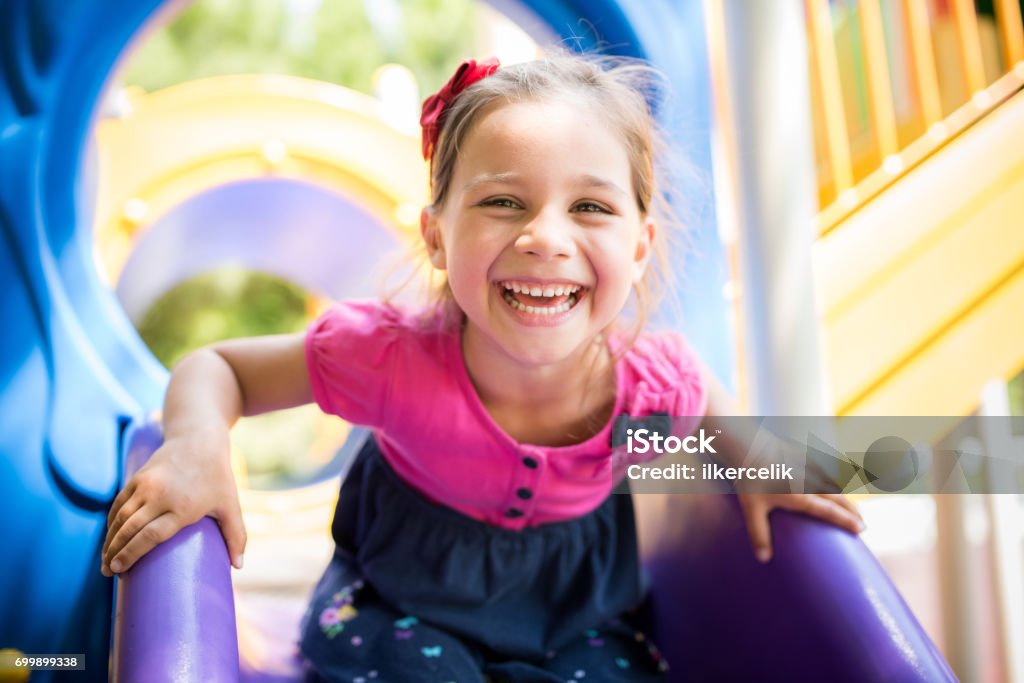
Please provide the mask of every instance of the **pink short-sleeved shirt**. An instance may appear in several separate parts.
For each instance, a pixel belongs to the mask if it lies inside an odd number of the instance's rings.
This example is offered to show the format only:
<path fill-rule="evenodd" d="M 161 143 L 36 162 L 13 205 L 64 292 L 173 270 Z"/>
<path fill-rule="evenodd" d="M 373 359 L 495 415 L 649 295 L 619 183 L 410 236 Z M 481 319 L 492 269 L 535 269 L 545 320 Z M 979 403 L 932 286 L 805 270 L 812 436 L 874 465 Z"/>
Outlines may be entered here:
<path fill-rule="evenodd" d="M 623 464 L 641 461 L 639 456 L 611 446 L 612 421 L 591 438 L 574 445 L 555 447 L 517 443 L 492 420 L 476 393 L 464 365 L 459 331 L 423 323 L 420 312 L 407 312 L 377 301 L 349 301 L 336 304 L 310 325 L 306 339 L 306 359 L 314 398 L 323 411 L 374 429 L 383 456 L 400 477 L 427 498 L 476 519 L 512 530 L 581 516 L 599 506 L 623 476 Z M 695 432 L 706 409 L 707 398 L 695 357 L 678 333 L 643 334 L 616 365 L 617 392 L 613 417 L 626 414 L 636 418 L 661 413 L 685 418 L 674 422 L 673 432 L 680 435 Z"/>

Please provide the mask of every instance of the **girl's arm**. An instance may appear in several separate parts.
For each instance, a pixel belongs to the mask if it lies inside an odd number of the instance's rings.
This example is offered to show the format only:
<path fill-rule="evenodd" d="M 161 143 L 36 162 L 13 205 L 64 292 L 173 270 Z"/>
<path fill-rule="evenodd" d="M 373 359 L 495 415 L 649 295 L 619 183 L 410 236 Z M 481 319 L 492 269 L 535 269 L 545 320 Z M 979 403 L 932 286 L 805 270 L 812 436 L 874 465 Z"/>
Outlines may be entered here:
<path fill-rule="evenodd" d="M 126 484 L 113 502 L 108 517 L 108 531 L 102 553 L 102 571 L 105 575 L 125 571 L 155 546 L 172 537 L 180 529 L 208 515 L 218 521 L 233 565 L 241 568 L 246 536 L 229 459 L 229 430 L 239 417 L 310 403 L 312 396 L 305 360 L 304 333 L 225 341 L 190 353 L 175 366 L 166 392 L 163 415 L 164 443 Z"/>
<path fill-rule="evenodd" d="M 814 516 L 856 533 L 864 529 L 863 519 L 855 506 L 843 494 L 807 493 L 788 494 L 740 493 L 739 497 L 748 532 L 756 557 L 763 562 L 769 561 L 772 553 L 771 530 L 768 517 L 772 509 L 779 508 L 788 509 Z M 706 368 L 701 368 L 708 394 L 708 404 L 701 427 L 708 431 L 721 430 L 721 434 L 716 434 L 717 457 L 730 466 L 742 466 L 746 457 L 749 444 L 753 442 L 753 434 L 739 435 L 734 433 L 738 421 L 729 421 L 726 429 L 719 417 L 743 415 L 735 400 Z M 779 448 L 787 448 L 780 441 Z"/>

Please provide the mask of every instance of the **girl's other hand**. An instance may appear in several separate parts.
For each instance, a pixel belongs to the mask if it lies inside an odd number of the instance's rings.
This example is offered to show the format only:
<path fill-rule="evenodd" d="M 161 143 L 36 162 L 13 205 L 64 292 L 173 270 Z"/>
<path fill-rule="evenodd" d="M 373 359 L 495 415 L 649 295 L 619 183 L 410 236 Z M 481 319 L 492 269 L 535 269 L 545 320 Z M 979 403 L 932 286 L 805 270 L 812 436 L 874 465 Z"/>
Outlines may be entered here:
<path fill-rule="evenodd" d="M 219 430 L 212 435 L 193 433 L 167 440 L 138 472 L 132 476 L 113 502 L 108 517 L 108 530 L 101 556 L 101 571 L 107 577 L 126 571 L 154 547 L 174 536 L 180 529 L 196 522 L 205 516 L 211 516 L 218 522 L 233 565 L 241 569 L 246 539 L 235 482 L 230 467 L 228 434 Z"/>
<path fill-rule="evenodd" d="M 841 494 L 779 494 L 749 493 L 738 494 L 745 520 L 748 533 L 757 559 L 762 562 L 768 562 L 772 555 L 771 531 L 768 517 L 771 510 L 777 508 L 792 510 L 813 516 L 832 523 L 857 535 L 865 528 L 863 519 L 855 505 Z"/>

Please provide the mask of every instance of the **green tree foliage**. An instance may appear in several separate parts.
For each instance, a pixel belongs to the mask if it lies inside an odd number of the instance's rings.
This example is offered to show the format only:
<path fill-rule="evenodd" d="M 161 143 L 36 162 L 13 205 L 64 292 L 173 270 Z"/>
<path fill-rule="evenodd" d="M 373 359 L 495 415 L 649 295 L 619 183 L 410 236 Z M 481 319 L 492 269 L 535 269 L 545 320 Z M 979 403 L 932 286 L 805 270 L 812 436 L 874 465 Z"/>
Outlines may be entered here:
<path fill-rule="evenodd" d="M 138 51 L 131 55 L 122 75 L 125 82 L 151 91 L 198 78 L 241 73 L 290 74 L 334 83 L 370 93 L 372 73 L 385 63 L 402 63 L 415 74 L 423 92 L 433 91 L 446 81 L 462 58 L 473 55 L 476 20 L 475 3 L 470 0 L 222 0 L 199 0 L 185 9 L 175 19 L 146 36 Z M 376 18 L 371 22 L 368 7 Z"/>
<path fill-rule="evenodd" d="M 139 326 L 139 333 L 152 352 L 169 369 L 188 352 L 201 346 L 230 338 L 302 331 L 307 321 L 306 310 L 307 295 L 304 290 L 272 275 L 235 268 L 224 268 L 189 279 L 165 294 L 148 311 Z"/>

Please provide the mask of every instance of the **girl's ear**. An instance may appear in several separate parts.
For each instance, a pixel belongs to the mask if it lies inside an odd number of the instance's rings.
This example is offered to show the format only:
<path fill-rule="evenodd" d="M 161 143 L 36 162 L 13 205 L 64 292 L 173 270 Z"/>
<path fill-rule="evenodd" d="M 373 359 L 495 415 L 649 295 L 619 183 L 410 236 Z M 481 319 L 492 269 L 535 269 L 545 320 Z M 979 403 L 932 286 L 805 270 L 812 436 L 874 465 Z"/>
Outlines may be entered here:
<path fill-rule="evenodd" d="M 647 266 L 650 260 L 657 228 L 653 220 L 649 217 L 645 219 L 641 229 L 634 258 L 634 269 L 633 280 L 634 284 L 640 283 L 646 271 Z"/>
<path fill-rule="evenodd" d="M 422 208 L 420 219 L 421 231 L 430 261 L 435 268 L 443 271 L 446 267 L 446 258 L 437 213 L 432 206 Z"/>

